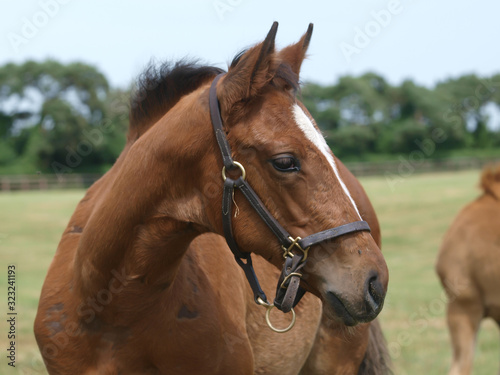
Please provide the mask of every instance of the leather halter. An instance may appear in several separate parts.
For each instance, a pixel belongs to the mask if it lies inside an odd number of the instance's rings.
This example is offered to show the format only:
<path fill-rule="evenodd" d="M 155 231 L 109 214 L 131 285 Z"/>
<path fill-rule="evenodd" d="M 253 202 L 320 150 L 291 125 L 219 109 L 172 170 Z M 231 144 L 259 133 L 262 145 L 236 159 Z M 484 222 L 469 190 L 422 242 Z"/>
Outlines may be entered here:
<path fill-rule="evenodd" d="M 314 245 L 347 234 L 360 231 L 371 231 L 368 223 L 364 221 L 357 221 L 310 235 L 302 239 L 298 237 L 294 239 L 269 212 L 259 197 L 247 182 L 244 167 L 239 163 L 233 160 L 230 147 L 223 126 L 216 90 L 217 83 L 224 73 L 215 77 L 211 85 L 209 93 L 209 103 L 211 119 L 216 137 L 222 156 L 224 166 L 222 173 L 224 181 L 222 209 L 222 214 L 224 235 L 228 245 L 235 257 L 236 261 L 242 268 L 253 292 L 256 303 L 267 306 L 269 311 L 273 305 L 284 312 L 290 312 L 299 301 L 306 291 L 299 284 L 302 275 L 299 271 L 305 266 L 309 248 Z M 259 283 L 252 265 L 251 252 L 241 252 L 233 236 L 231 216 L 235 188 L 239 189 L 251 205 L 277 238 L 284 252 L 285 263 L 277 285 L 276 297 L 272 305 L 268 301 L 266 296 Z M 226 176 L 226 170 L 235 170 L 240 168 L 241 174 L 236 180 Z M 294 253 L 293 250 L 300 250 Z"/>

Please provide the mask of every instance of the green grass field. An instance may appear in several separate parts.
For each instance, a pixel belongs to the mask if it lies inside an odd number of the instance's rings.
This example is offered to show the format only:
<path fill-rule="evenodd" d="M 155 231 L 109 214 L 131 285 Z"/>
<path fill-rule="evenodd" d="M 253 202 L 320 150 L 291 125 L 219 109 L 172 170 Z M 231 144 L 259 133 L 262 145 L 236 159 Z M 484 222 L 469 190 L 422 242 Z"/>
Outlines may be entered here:
<path fill-rule="evenodd" d="M 441 240 L 450 223 L 461 207 L 480 193 L 477 188 L 478 170 L 453 173 L 415 175 L 404 179 L 396 185 L 392 191 L 384 177 L 363 178 L 362 181 L 378 213 L 384 241 L 383 249 L 390 271 L 389 292 L 381 318 L 394 364 L 395 375 L 415 374 L 441 375 L 446 373 L 451 359 L 451 353 L 445 319 L 445 307 L 443 294 L 433 268 Z M 83 191 L 51 191 L 41 192 L 0 193 L 0 261 L 5 276 L 0 277 L 2 311 L 6 312 L 7 264 L 16 264 L 18 298 L 17 303 L 18 321 L 17 360 L 16 369 L 8 369 L 5 354 L 0 361 L 0 374 L 45 374 L 32 331 L 32 326 L 42 283 L 62 232 L 79 199 L 83 196 Z M 497 328 L 491 321 L 484 321 L 477 344 L 474 374 L 492 374 L 498 371 L 498 355 L 500 348 Z M 7 348 L 6 319 L 2 318 L 0 345 L 3 354 Z"/>

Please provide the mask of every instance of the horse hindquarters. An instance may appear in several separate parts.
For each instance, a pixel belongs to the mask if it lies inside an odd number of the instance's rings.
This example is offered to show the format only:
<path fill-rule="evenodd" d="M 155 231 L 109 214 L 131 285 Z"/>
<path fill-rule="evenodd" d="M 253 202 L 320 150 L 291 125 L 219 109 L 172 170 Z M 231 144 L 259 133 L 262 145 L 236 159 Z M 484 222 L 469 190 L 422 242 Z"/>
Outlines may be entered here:
<path fill-rule="evenodd" d="M 450 375 L 465 374 L 471 373 L 476 337 L 481 320 L 486 317 L 500 318 L 500 294 L 497 286 L 500 284 L 498 248 L 498 223 L 500 219 L 500 205 L 498 201 L 489 195 L 484 195 L 468 205 L 458 214 L 444 238 L 436 266 L 436 270 L 448 297 L 448 305 L 447 318 L 453 350 L 453 358 Z"/>

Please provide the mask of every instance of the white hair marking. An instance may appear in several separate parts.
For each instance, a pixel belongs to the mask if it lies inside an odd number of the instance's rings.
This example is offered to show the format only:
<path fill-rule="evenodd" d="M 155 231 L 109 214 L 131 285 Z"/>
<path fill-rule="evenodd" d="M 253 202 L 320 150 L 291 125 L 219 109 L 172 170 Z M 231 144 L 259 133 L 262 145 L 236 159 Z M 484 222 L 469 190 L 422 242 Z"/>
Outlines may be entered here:
<path fill-rule="evenodd" d="M 351 202 L 360 219 L 362 218 L 355 203 L 347 187 L 340 177 L 333 155 L 324 138 L 298 104 L 293 104 L 292 110 L 296 123 L 305 135 L 319 150 L 325 157 L 329 163 L 343 190 Z"/>

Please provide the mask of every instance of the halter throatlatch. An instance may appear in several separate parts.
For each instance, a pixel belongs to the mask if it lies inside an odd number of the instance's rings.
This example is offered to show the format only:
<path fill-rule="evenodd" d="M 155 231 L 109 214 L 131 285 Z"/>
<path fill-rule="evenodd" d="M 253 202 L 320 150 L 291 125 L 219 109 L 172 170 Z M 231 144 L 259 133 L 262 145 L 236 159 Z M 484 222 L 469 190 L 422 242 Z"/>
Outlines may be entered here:
<path fill-rule="evenodd" d="M 293 238 L 279 223 L 266 208 L 261 200 L 246 180 L 246 174 L 243 165 L 233 160 L 230 147 L 223 127 L 216 87 L 218 81 L 225 74 L 220 74 L 213 80 L 209 94 L 209 103 L 211 120 L 223 160 L 223 167 L 222 174 L 224 182 L 223 189 L 222 218 L 224 235 L 227 243 L 235 257 L 236 261 L 242 268 L 253 292 L 256 303 L 267 307 L 266 320 L 270 328 L 277 332 L 285 332 L 291 329 L 295 321 L 295 313 L 292 309 L 300 300 L 306 291 L 300 286 L 301 271 L 306 264 L 310 247 L 324 241 L 333 239 L 346 234 L 361 231 L 371 231 L 368 223 L 364 221 L 357 221 L 310 235 L 304 238 L 297 237 Z M 269 303 L 266 296 L 259 283 L 252 264 L 251 253 L 247 252 L 241 252 L 234 238 L 232 228 L 232 206 L 235 188 L 239 190 L 277 238 L 283 250 L 284 264 L 277 286 L 276 295 L 273 305 Z M 277 329 L 273 327 L 269 319 L 270 310 L 275 307 L 286 313 L 292 311 L 293 315 L 292 323 L 286 329 Z M 240 177 L 233 179 L 227 176 L 226 172 L 240 169 Z"/>

